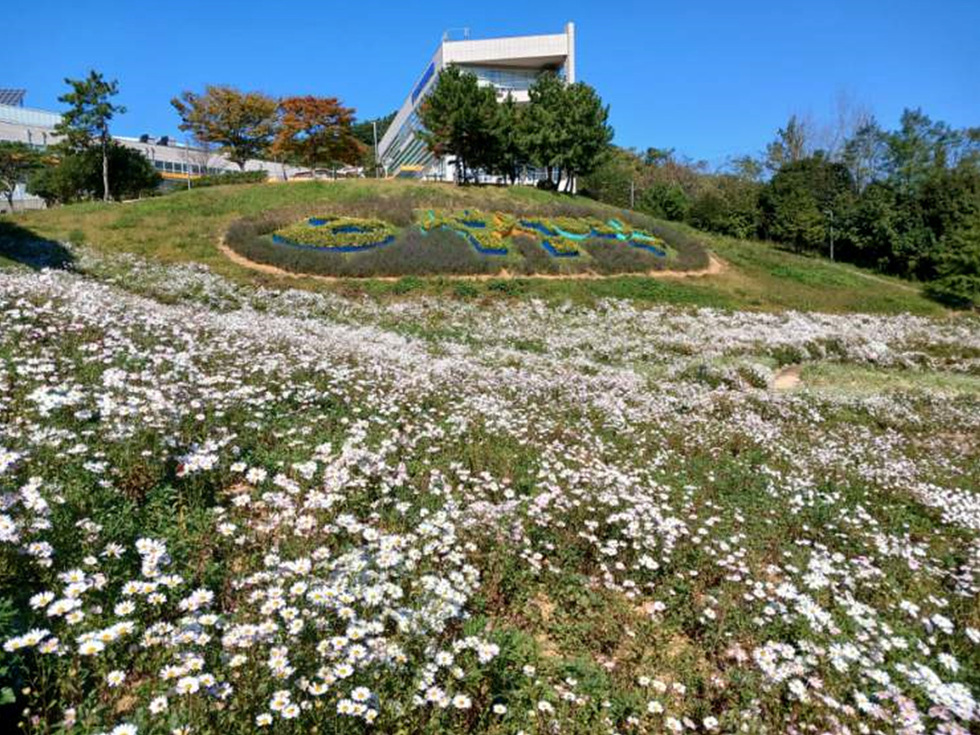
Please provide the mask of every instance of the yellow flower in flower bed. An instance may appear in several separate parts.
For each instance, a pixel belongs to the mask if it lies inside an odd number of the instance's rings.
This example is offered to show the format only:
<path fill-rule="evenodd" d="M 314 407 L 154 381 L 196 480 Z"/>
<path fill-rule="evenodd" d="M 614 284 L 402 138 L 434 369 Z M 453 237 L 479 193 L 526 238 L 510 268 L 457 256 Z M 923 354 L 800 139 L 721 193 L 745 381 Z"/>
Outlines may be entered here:
<path fill-rule="evenodd" d="M 562 217 L 552 217 L 541 221 L 550 229 L 555 230 L 559 229 L 576 234 L 589 235 L 593 227 L 593 220 L 584 218 Z"/>
<path fill-rule="evenodd" d="M 286 226 L 275 231 L 272 236 L 274 242 L 295 246 L 311 248 L 320 248 L 337 252 L 352 252 L 365 250 L 392 242 L 395 238 L 396 232 L 395 228 L 382 220 L 335 216 L 311 217 L 301 222 Z"/>
<path fill-rule="evenodd" d="M 509 229 L 502 229 L 499 217 L 477 210 L 466 210 L 454 211 L 438 209 L 434 210 L 418 210 L 417 217 L 420 228 L 426 232 L 442 228 L 455 232 L 466 240 L 479 252 L 486 255 L 506 255 L 509 251 L 506 238 L 509 234 Z"/>
<path fill-rule="evenodd" d="M 576 257 L 582 254 L 580 243 L 593 238 L 619 241 L 627 245 L 651 251 L 660 256 L 666 255 L 665 246 L 662 240 L 641 230 L 635 229 L 616 220 L 603 221 L 594 217 L 551 217 L 517 216 L 500 212 L 488 213 L 478 210 L 452 210 L 432 209 L 416 211 L 416 220 L 423 232 L 441 228 L 452 230 L 468 241 L 479 253 L 504 256 L 509 250 L 508 239 L 519 234 L 537 240 L 545 250 L 555 257 Z"/>
<path fill-rule="evenodd" d="M 561 230 L 550 220 L 546 218 L 525 217 L 520 219 L 518 225 L 522 233 L 539 240 L 543 248 L 554 257 L 576 257 L 581 254 L 574 240 L 582 240 L 586 238 L 585 234 L 580 235 Z"/>

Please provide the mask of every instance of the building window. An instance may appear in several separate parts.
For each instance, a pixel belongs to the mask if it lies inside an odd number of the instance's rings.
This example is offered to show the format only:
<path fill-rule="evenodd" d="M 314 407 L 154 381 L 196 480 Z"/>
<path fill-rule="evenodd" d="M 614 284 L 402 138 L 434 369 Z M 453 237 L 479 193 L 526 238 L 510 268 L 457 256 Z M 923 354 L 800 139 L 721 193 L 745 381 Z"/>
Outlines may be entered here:
<path fill-rule="evenodd" d="M 525 91 L 530 88 L 541 71 L 540 69 L 509 69 L 478 66 L 465 66 L 464 69 L 472 73 L 481 81 L 504 91 Z"/>

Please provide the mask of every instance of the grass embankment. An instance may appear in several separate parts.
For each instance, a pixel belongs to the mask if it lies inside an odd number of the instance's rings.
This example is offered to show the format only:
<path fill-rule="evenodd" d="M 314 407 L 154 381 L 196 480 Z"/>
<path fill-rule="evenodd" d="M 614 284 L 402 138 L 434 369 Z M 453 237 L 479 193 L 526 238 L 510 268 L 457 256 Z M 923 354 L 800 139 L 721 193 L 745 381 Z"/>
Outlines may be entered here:
<path fill-rule="evenodd" d="M 551 300 L 585 301 L 605 297 L 739 309 L 768 310 L 793 309 L 844 312 L 943 314 L 944 309 L 923 297 L 914 286 L 849 266 L 790 254 L 765 244 L 714 237 L 671 223 L 672 231 L 701 239 L 730 265 L 719 274 L 697 278 L 664 279 L 630 276 L 591 280 L 551 280 L 528 278 L 489 279 L 481 282 L 461 282 L 452 278 L 419 279 L 411 276 L 395 282 L 369 279 L 334 283 L 259 273 L 227 259 L 219 249 L 219 241 L 233 221 L 273 211 L 308 212 L 313 206 L 337 211 L 362 209 L 366 201 L 374 201 L 372 208 L 387 207 L 396 219 L 404 219 L 416 207 L 475 208 L 506 211 L 535 211 L 544 215 L 561 214 L 572 208 L 606 217 L 622 215 L 619 210 L 583 199 L 557 195 L 526 188 L 456 188 L 444 185 L 365 180 L 342 182 L 306 182 L 287 185 L 260 185 L 206 188 L 128 204 L 86 203 L 0 219 L 7 224 L 0 256 L 16 254 L 14 241 L 28 237 L 83 243 L 99 251 L 132 253 L 166 262 L 199 262 L 232 279 L 275 287 L 284 286 L 379 294 L 413 291 L 470 297 L 500 294 L 537 296 Z M 685 251 L 677 267 L 697 268 L 701 265 L 695 252 Z"/>

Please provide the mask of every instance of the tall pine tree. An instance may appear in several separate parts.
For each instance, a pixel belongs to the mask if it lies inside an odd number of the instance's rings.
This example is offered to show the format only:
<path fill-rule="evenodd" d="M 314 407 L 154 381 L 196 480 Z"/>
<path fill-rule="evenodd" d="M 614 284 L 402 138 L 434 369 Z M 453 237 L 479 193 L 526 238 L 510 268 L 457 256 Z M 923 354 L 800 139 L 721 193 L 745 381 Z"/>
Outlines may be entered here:
<path fill-rule="evenodd" d="M 55 133 L 64 137 L 61 146 L 68 152 L 82 152 L 96 145 L 101 149 L 104 202 L 110 200 L 109 171 L 109 149 L 111 141 L 109 123 L 114 116 L 126 112 L 125 107 L 113 104 L 110 99 L 118 93 L 118 84 L 116 80 L 106 81 L 101 73 L 92 70 L 87 78 L 80 80 L 64 79 L 72 90 L 58 98 L 60 102 L 70 105 L 55 129 Z"/>

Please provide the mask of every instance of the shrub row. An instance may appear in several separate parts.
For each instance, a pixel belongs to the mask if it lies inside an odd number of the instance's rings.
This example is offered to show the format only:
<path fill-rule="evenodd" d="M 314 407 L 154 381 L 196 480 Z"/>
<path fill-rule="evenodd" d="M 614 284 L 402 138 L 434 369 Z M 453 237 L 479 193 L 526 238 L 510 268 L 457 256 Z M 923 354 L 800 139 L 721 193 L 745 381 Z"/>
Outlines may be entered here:
<path fill-rule="evenodd" d="M 650 251 L 631 246 L 620 240 L 591 238 L 580 243 L 591 258 L 590 267 L 596 272 L 608 275 L 618 273 L 644 273 L 652 270 L 663 269 L 666 264 L 664 258 L 656 255 Z"/>
<path fill-rule="evenodd" d="M 268 181 L 268 172 L 264 171 L 240 171 L 211 175 L 206 175 L 195 179 L 191 179 L 191 188 L 198 188 L 221 185 L 228 185 L 258 183 L 262 183 Z"/>

